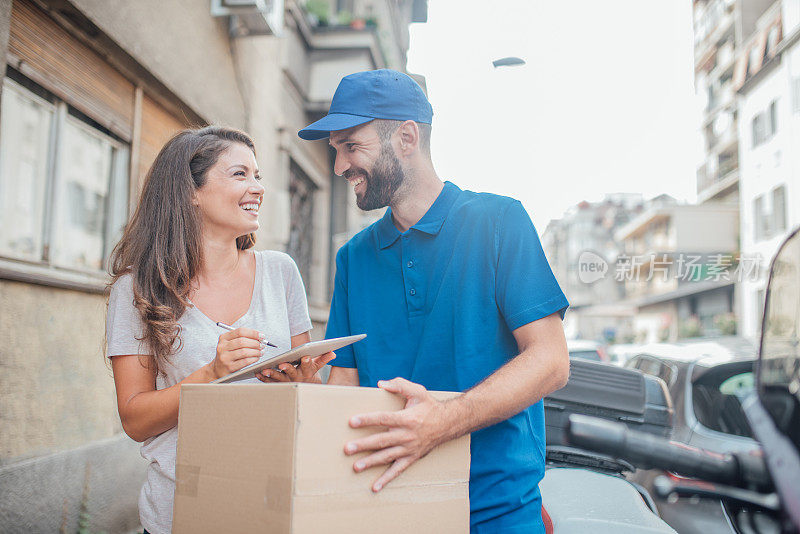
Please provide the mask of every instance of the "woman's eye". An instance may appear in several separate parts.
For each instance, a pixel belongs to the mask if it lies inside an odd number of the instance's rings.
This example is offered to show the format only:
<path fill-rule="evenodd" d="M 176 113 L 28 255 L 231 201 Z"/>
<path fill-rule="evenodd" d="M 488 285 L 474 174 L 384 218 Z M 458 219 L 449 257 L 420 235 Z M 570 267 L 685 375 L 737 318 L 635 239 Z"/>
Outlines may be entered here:
<path fill-rule="evenodd" d="M 245 172 L 243 171 L 236 171 L 234 174 L 234 176 L 245 176 Z"/>
<path fill-rule="evenodd" d="M 255 175 L 254 178 L 259 181 L 263 178 L 259 175 Z"/>

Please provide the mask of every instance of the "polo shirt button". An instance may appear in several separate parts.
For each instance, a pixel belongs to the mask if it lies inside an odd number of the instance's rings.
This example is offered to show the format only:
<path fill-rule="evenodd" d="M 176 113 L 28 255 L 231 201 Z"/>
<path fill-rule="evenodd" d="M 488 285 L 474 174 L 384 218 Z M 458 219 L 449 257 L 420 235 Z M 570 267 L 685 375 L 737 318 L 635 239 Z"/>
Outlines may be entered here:
<path fill-rule="evenodd" d="M 412 268 L 414 264 L 413 260 L 409 260 L 407 263 L 407 267 L 410 268 Z"/>
<path fill-rule="evenodd" d="M 409 290 L 409 294 L 412 296 L 413 296 L 417 293 L 416 292 L 414 288 L 413 288 Z"/>

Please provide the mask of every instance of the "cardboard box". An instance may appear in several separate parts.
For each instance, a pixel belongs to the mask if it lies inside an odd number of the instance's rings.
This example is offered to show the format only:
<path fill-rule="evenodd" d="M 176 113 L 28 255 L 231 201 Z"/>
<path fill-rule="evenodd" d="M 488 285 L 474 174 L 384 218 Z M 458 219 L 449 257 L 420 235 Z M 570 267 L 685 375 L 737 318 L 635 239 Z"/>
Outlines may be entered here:
<path fill-rule="evenodd" d="M 211 532 L 238 533 L 409 533 L 469 533 L 469 506 L 468 487 L 470 456 L 469 435 L 442 445 L 418 461 L 376 495 L 369 488 L 387 466 L 374 467 L 358 474 L 351 469 L 358 455 L 348 457 L 342 452 L 347 441 L 379 431 L 375 429 L 350 429 L 348 418 L 359 413 L 402 409 L 405 400 L 380 389 L 306 384 L 234 385 L 191 384 L 181 388 L 173 530 L 176 534 Z M 436 392 L 441 400 L 458 394 Z"/>

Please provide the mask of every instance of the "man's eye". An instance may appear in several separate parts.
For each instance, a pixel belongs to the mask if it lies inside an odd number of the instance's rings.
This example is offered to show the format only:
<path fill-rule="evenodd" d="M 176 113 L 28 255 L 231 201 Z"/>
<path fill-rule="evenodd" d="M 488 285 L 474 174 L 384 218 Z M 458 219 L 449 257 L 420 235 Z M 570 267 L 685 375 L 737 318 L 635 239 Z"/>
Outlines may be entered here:
<path fill-rule="evenodd" d="M 351 152 L 354 151 L 355 147 L 355 144 L 353 143 L 349 143 L 346 145 L 347 149 Z"/>
<path fill-rule="evenodd" d="M 236 171 L 234 174 L 234 176 L 245 176 L 245 172 L 240 170 L 241 171 Z"/>

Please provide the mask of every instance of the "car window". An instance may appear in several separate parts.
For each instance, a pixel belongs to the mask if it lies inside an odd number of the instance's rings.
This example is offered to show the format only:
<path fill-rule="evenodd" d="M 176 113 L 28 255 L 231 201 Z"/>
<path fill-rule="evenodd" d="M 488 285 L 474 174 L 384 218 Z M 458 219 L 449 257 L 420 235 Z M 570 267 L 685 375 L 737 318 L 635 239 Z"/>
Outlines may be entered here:
<path fill-rule="evenodd" d="M 746 394 L 752 392 L 754 388 L 754 372 L 744 372 L 732 376 L 721 383 L 719 389 L 720 392 L 727 395 L 735 395 Z"/>
<path fill-rule="evenodd" d="M 569 352 L 569 357 L 577 357 L 589 360 L 596 361 L 601 361 L 599 353 L 595 350 L 573 350 Z"/>
<path fill-rule="evenodd" d="M 674 370 L 671 365 L 651 357 L 642 356 L 635 364 L 635 368 L 640 370 L 644 373 L 660 378 L 668 385 L 671 385 L 674 378 Z"/>
<path fill-rule="evenodd" d="M 738 436 L 752 438 L 752 432 L 741 407 L 740 398 L 754 389 L 754 376 L 752 370 L 743 371 L 736 367 L 727 369 L 722 366 L 720 370 L 714 370 L 709 372 L 693 384 L 692 389 L 693 407 L 695 415 L 700 424 L 715 431 Z"/>
<path fill-rule="evenodd" d="M 662 363 L 658 371 L 657 376 L 663 380 L 667 385 L 672 385 L 673 378 L 674 372 L 672 367 L 666 364 Z"/>
<path fill-rule="evenodd" d="M 650 358 L 641 358 L 637 364 L 637 368 L 643 372 L 650 375 L 657 376 L 659 371 L 660 365 L 657 361 Z"/>

